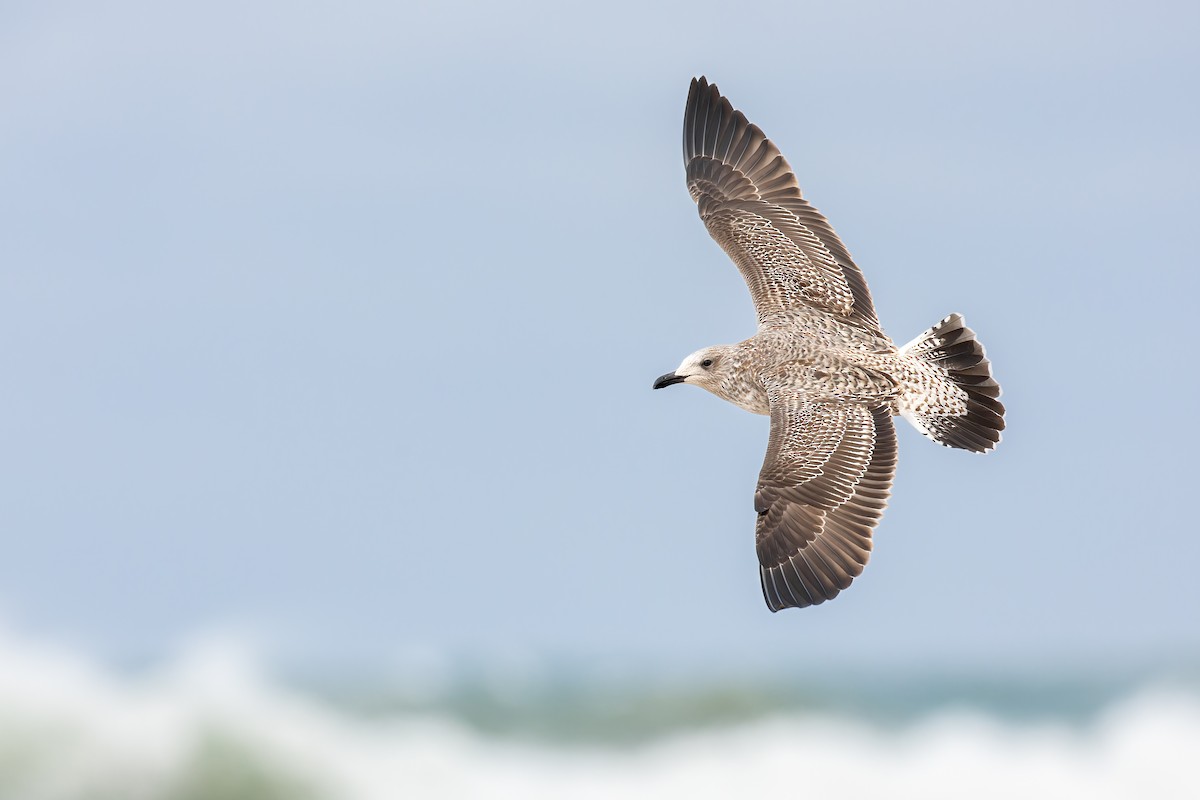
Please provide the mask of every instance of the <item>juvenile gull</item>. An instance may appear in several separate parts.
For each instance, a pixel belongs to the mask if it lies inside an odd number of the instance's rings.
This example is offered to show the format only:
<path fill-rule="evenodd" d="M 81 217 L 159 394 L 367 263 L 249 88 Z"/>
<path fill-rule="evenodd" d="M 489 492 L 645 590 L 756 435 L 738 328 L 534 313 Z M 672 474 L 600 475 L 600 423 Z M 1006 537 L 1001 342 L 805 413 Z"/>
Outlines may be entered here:
<path fill-rule="evenodd" d="M 902 415 L 926 436 L 941 444 L 983 454 L 1000 442 L 1004 411 L 984 348 L 958 313 L 949 316 L 900 348 L 881 329 L 865 279 L 827 220 L 803 198 L 791 168 L 775 146 L 703 77 L 692 81 L 685 112 L 683 142 L 688 187 L 708 231 L 739 268 L 750 290 L 758 316 L 758 333 L 739 344 L 710 346 L 688 356 L 676 370 L 655 380 L 654 389 L 681 383 L 695 384 L 744 409 L 771 417 L 769 444 L 755 494 L 757 552 L 764 598 L 771 610 L 814 605 L 833 598 L 863 571 L 872 547 L 871 535 L 885 508 L 895 470 L 897 453 L 893 415 Z"/>

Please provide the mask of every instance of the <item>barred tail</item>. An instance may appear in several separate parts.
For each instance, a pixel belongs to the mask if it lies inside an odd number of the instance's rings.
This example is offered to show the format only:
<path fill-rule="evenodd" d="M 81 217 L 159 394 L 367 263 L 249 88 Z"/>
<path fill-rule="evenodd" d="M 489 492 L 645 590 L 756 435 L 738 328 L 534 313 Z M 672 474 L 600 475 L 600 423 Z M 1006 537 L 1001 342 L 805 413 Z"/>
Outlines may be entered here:
<path fill-rule="evenodd" d="M 1001 438 L 1001 431 L 1005 428 L 1004 407 L 998 400 L 1002 390 L 991 374 L 991 368 L 983 347 L 972 330 L 966 326 L 962 316 L 956 313 L 950 315 L 903 347 L 900 353 L 918 358 L 944 371 L 949 380 L 966 392 L 968 397 L 966 414 L 959 416 L 921 414 L 901 408 L 901 413 L 925 435 L 943 445 L 982 453 L 993 449 Z"/>

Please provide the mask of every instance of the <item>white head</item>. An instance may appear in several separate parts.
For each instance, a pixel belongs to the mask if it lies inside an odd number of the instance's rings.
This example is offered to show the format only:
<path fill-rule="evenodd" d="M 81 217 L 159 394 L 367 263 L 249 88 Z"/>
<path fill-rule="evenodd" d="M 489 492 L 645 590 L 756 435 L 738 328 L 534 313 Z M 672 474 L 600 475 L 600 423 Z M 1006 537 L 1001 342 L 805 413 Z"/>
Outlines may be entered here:
<path fill-rule="evenodd" d="M 687 383 L 694 384 L 720 395 L 717 389 L 725 377 L 734 371 L 735 365 L 731 357 L 733 347 L 728 345 L 717 345 L 699 350 L 686 357 L 675 371 L 661 376 L 654 381 L 653 388 L 658 389 L 679 383 Z"/>

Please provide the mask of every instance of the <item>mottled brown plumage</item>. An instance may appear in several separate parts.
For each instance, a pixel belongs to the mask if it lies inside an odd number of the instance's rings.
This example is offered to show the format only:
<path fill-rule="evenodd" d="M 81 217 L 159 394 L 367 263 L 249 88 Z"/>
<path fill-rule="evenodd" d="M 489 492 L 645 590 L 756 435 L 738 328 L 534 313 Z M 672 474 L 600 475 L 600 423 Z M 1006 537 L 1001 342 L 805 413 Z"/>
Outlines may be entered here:
<path fill-rule="evenodd" d="M 758 333 L 742 343 L 705 348 L 687 357 L 677 370 L 658 379 L 654 387 L 691 382 L 749 411 L 771 416 L 770 441 L 755 496 L 757 545 L 763 594 L 771 610 L 814 605 L 834 597 L 860 574 L 870 555 L 872 532 L 885 508 L 896 465 L 895 414 L 903 414 L 924 434 L 945 445 L 981 452 L 993 449 L 1004 426 L 1000 392 L 983 349 L 960 315 L 953 314 L 900 349 L 881 329 L 865 279 L 827 220 L 803 198 L 791 169 L 777 148 L 702 77 L 693 81 L 685 112 L 683 143 L 688 187 L 707 229 L 740 270 L 750 290 L 758 316 Z"/>

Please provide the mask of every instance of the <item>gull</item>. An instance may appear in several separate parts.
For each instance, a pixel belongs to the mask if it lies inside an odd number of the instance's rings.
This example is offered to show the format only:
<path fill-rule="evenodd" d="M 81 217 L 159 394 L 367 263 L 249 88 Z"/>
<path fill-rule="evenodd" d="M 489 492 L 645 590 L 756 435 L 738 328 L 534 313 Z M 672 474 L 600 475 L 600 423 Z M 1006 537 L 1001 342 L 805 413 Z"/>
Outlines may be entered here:
<path fill-rule="evenodd" d="M 882 331 L 865 278 L 824 216 L 804 199 L 792 170 L 775 145 L 702 76 L 693 80 L 685 109 L 683 139 L 687 186 L 709 233 L 738 267 L 752 295 L 758 322 L 757 334 L 737 344 L 709 346 L 686 357 L 677 369 L 654 380 L 654 390 L 677 384 L 694 384 L 750 412 L 770 416 L 769 443 L 755 492 L 756 544 L 763 595 L 770 610 L 816 605 L 835 597 L 863 572 L 872 548 L 872 535 L 887 503 L 898 457 L 893 416 L 903 416 L 925 436 L 943 445 L 984 454 L 997 446 L 1004 428 L 1004 408 L 983 347 L 960 314 L 951 314 L 900 348 Z"/>

